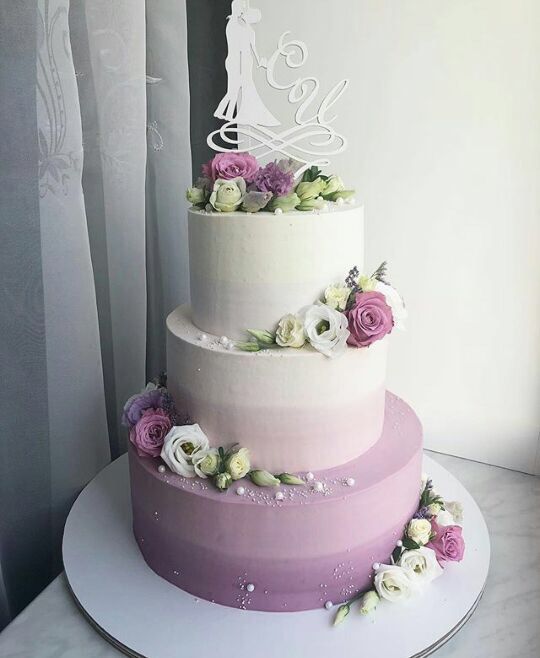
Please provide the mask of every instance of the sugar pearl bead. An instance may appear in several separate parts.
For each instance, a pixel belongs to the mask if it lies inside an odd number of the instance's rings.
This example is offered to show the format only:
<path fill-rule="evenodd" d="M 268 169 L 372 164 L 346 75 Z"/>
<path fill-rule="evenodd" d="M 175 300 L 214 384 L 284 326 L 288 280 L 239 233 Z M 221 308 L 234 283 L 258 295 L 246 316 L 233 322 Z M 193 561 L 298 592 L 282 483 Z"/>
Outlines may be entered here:
<path fill-rule="evenodd" d="M 208 338 L 208 337 L 205 333 L 201 333 L 200 335 L 199 333 L 198 339 L 202 342 L 206 341 Z"/>
<path fill-rule="evenodd" d="M 283 210 L 280 208 L 276 208 L 274 212 L 275 215 L 279 215 L 283 214 Z"/>
<path fill-rule="evenodd" d="M 279 501 L 280 501 L 284 500 L 284 496 L 283 492 L 279 491 L 275 493 L 275 499 Z"/>
<path fill-rule="evenodd" d="M 245 489 L 243 486 L 239 486 L 236 491 L 237 495 L 242 496 L 245 494 Z"/>
<path fill-rule="evenodd" d="M 229 342 L 229 339 L 225 336 L 221 336 L 219 340 L 219 343 L 223 346 L 227 346 Z"/>
<path fill-rule="evenodd" d="M 376 570 L 378 570 L 380 567 L 381 566 L 380 563 L 376 562 L 373 565 L 373 569 Z"/>
<path fill-rule="evenodd" d="M 306 475 L 306 479 L 308 482 L 312 482 L 314 479 L 314 474 L 312 472 L 308 472 Z"/>
<path fill-rule="evenodd" d="M 355 479 L 351 477 L 350 477 L 346 479 L 346 482 L 347 486 L 351 487 L 355 485 Z"/>
<path fill-rule="evenodd" d="M 324 605 L 324 607 L 328 610 L 332 608 L 333 606 L 333 602 L 331 601 L 326 601 Z"/>
<path fill-rule="evenodd" d="M 323 491 L 324 487 L 323 483 L 321 482 L 315 482 L 314 487 L 316 491 L 321 492 Z"/>
<path fill-rule="evenodd" d="M 252 592 L 255 590 L 255 585 L 251 583 L 248 583 L 246 587 L 247 591 L 251 593 Z"/>
<path fill-rule="evenodd" d="M 158 468 L 158 472 L 161 473 L 165 473 L 166 469 L 164 465 L 159 465 Z"/>
<path fill-rule="evenodd" d="M 403 545 L 403 544 L 402 540 L 398 540 L 396 543 L 397 547 L 402 547 Z"/>

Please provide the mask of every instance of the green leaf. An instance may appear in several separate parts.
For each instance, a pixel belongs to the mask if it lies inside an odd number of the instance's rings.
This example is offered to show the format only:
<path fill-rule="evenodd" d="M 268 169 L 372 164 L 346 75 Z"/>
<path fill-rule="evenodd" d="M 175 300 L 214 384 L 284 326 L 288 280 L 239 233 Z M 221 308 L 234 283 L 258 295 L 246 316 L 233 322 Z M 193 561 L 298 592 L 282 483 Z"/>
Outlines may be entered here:
<path fill-rule="evenodd" d="M 402 548 L 401 547 L 397 546 L 394 550 L 392 554 L 392 556 L 394 564 L 396 564 L 399 560 L 401 556 L 402 550 Z"/>
<path fill-rule="evenodd" d="M 270 332 L 263 330 L 248 329 L 247 332 L 255 338 L 260 345 L 269 346 L 275 344 L 275 335 Z"/>
<path fill-rule="evenodd" d="M 287 473 L 282 473 L 275 476 L 279 479 L 282 484 L 293 486 L 298 486 L 305 485 L 305 482 L 297 476 Z"/>
<path fill-rule="evenodd" d="M 320 175 L 321 174 L 321 170 L 316 166 L 312 166 L 304 172 L 301 183 L 302 182 L 312 182 L 316 180 Z"/>
<path fill-rule="evenodd" d="M 242 351 L 251 352 L 257 352 L 261 350 L 259 343 L 252 341 L 247 342 L 236 342 L 235 345 L 236 348 Z"/>
<path fill-rule="evenodd" d="M 420 545 L 413 540 L 406 536 L 403 540 L 403 547 L 409 550 L 412 550 L 420 548 Z"/>

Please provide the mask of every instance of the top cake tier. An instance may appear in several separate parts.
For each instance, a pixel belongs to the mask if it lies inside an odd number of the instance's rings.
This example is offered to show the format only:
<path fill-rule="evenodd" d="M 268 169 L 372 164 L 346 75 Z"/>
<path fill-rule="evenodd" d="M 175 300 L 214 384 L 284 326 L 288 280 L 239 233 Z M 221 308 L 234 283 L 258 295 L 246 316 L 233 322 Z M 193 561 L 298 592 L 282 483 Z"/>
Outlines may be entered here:
<path fill-rule="evenodd" d="M 190 288 L 193 323 L 204 332 L 234 339 L 243 339 L 247 328 L 273 330 L 278 320 L 287 313 L 294 313 L 321 297 L 324 290 L 330 283 L 341 282 L 354 265 L 362 271 L 364 249 L 363 208 L 359 206 L 332 204 L 327 212 L 290 212 L 279 215 L 263 212 L 253 215 L 245 213 L 215 213 L 189 209 Z"/>

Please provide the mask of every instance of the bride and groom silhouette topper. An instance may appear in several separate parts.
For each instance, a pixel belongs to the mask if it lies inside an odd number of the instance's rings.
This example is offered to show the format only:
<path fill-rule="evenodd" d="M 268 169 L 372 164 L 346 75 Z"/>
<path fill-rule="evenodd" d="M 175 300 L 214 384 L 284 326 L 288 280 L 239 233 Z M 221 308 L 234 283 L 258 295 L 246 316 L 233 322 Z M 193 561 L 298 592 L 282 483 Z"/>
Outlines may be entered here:
<path fill-rule="evenodd" d="M 348 86 L 348 79 L 340 80 L 322 99 L 318 98 L 320 86 L 318 79 L 312 76 L 300 78 L 281 84 L 276 81 L 274 67 L 280 59 L 291 69 L 298 69 L 306 62 L 308 54 L 307 47 L 302 41 L 289 39 L 290 32 L 284 32 L 279 39 L 277 48 L 268 59 L 261 56 L 257 50 L 255 26 L 261 22 L 262 16 L 260 9 L 250 6 L 250 0 L 231 0 L 231 14 L 227 17 L 226 34 L 228 52 L 225 62 L 227 77 L 227 90 L 213 115 L 225 122 L 220 128 L 209 135 L 207 141 L 209 146 L 217 151 L 241 150 L 250 152 L 260 158 L 277 153 L 299 161 L 307 167 L 313 164 L 323 166 L 329 163 L 327 156 L 342 152 L 346 146 L 346 139 L 330 126 L 336 117 L 328 118 L 329 109 L 337 102 Z M 288 99 L 291 104 L 296 104 L 295 125 L 278 133 L 272 129 L 282 124 L 266 106 L 257 89 L 254 77 L 255 68 L 265 69 L 267 82 L 271 88 L 282 91 L 289 90 Z M 318 109 L 313 113 L 313 107 L 319 100 Z M 306 113 L 312 113 L 309 119 L 304 118 Z"/>

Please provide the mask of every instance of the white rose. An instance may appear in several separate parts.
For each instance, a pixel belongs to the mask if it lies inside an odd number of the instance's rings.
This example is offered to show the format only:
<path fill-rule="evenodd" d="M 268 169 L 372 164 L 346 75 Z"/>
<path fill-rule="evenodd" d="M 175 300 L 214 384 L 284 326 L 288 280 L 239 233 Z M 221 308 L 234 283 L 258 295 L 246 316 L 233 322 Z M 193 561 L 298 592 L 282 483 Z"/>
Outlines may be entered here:
<path fill-rule="evenodd" d="M 452 501 L 448 502 L 445 502 L 445 508 L 452 516 L 455 524 L 461 524 L 463 521 L 463 506 L 460 502 L 456 501 Z"/>
<path fill-rule="evenodd" d="M 351 292 L 350 288 L 343 284 L 337 283 L 338 284 L 333 284 L 327 287 L 324 294 L 325 296 L 325 301 L 326 305 L 333 309 L 336 309 L 340 311 L 344 311 Z"/>
<path fill-rule="evenodd" d="M 432 581 L 443 573 L 443 569 L 438 562 L 435 553 L 432 549 L 424 546 L 418 549 L 404 551 L 400 558 L 398 564 L 405 569 L 410 571 L 412 577 L 422 584 L 426 584 Z"/>
<path fill-rule="evenodd" d="M 244 477 L 250 470 L 249 450 L 245 448 L 240 448 L 239 450 L 229 455 L 226 460 L 226 468 L 233 480 L 238 480 Z"/>
<path fill-rule="evenodd" d="M 176 426 L 171 429 L 165 438 L 161 454 L 161 457 L 173 472 L 188 478 L 195 477 L 196 473 L 193 461 L 198 451 L 209 449 L 209 443 L 208 439 L 198 424 L 193 425 Z"/>
<path fill-rule="evenodd" d="M 205 478 L 216 475 L 219 469 L 220 458 L 218 448 L 210 448 L 205 450 L 198 450 L 194 455 L 192 459 L 192 463 L 196 474 L 200 477 Z"/>
<path fill-rule="evenodd" d="M 429 542 L 432 530 L 430 521 L 426 519 L 412 519 L 407 526 L 407 536 L 419 545 L 422 546 Z"/>
<path fill-rule="evenodd" d="M 407 317 L 407 311 L 400 295 L 393 287 L 378 280 L 375 286 L 375 290 L 383 294 L 388 305 L 392 311 L 394 323 L 394 327 L 398 329 L 404 329 L 405 325 L 404 321 Z"/>
<path fill-rule="evenodd" d="M 375 588 L 379 596 L 391 602 L 395 602 L 410 599 L 417 591 L 417 586 L 412 577 L 409 571 L 397 565 L 381 565 L 375 574 L 374 583 Z"/>
<path fill-rule="evenodd" d="M 454 525 L 454 520 L 453 516 L 449 511 L 445 510 L 440 510 L 436 516 L 436 520 L 438 525 L 443 526 Z"/>
<path fill-rule="evenodd" d="M 350 333 L 348 329 L 348 320 L 343 314 L 323 304 L 318 304 L 306 307 L 299 312 L 303 319 L 305 333 L 308 340 L 315 349 L 325 355 L 330 357 L 334 357 L 343 352 L 346 348 L 346 343 Z"/>
<path fill-rule="evenodd" d="M 299 348 L 303 346 L 305 342 L 305 335 L 302 320 L 298 315 L 292 314 L 287 314 L 279 322 L 275 337 L 276 343 L 282 347 L 288 347 Z"/>

